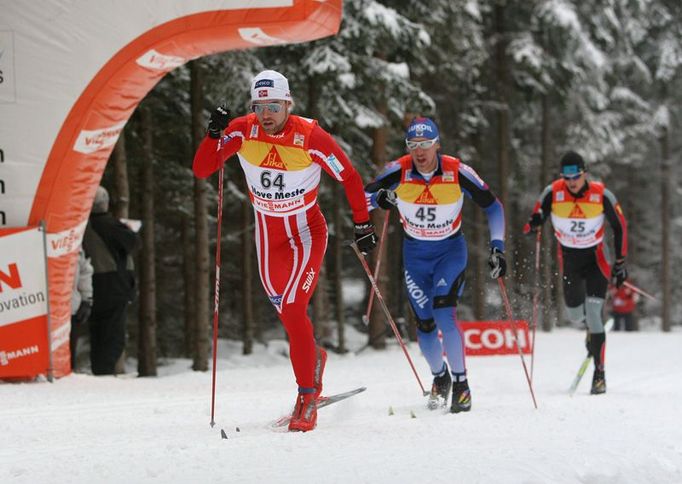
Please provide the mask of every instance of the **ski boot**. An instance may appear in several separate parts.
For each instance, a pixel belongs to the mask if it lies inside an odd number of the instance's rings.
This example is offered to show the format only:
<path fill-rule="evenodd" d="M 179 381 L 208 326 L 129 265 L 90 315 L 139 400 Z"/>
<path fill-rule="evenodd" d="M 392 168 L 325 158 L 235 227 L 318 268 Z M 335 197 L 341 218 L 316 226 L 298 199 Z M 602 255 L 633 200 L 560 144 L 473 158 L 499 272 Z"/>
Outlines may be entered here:
<path fill-rule="evenodd" d="M 290 420 L 288 428 L 289 431 L 299 431 L 304 432 L 313 430 L 316 427 L 317 413 L 316 397 L 313 388 L 312 391 L 298 394 L 295 407 Z"/>
<path fill-rule="evenodd" d="M 590 393 L 594 395 L 598 394 L 602 394 L 606 392 L 606 387 L 605 374 L 604 370 L 595 369 L 593 376 L 592 384 Z"/>
<path fill-rule="evenodd" d="M 447 367 L 445 365 L 443 374 L 439 376 L 434 377 L 430 395 L 427 404 L 427 408 L 430 410 L 434 410 L 440 407 L 447 405 L 447 400 L 448 400 L 452 384 L 452 380 Z"/>
<path fill-rule="evenodd" d="M 468 383 L 466 380 L 462 382 L 457 381 L 453 383 L 452 390 L 452 399 L 450 411 L 451 413 L 468 412 L 471 408 L 471 397 Z"/>

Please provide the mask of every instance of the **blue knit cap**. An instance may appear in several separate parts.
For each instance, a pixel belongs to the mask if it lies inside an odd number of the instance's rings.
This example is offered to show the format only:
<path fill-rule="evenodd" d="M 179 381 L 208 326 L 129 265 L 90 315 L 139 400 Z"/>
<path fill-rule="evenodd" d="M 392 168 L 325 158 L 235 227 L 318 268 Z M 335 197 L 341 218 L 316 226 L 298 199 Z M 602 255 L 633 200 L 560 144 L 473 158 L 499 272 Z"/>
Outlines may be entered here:
<path fill-rule="evenodd" d="M 439 137 L 439 131 L 437 126 L 431 119 L 423 117 L 417 117 L 412 120 L 406 132 L 406 139 L 419 138 L 434 139 Z"/>

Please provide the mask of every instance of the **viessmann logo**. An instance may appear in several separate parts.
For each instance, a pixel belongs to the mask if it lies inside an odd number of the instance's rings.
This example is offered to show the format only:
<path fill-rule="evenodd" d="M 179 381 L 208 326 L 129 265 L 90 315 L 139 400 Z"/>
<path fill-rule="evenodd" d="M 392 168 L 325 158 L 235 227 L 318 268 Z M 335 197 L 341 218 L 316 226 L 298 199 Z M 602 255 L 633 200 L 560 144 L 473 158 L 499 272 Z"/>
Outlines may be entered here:
<path fill-rule="evenodd" d="M 75 227 L 60 232 L 47 234 L 48 250 L 48 257 L 55 258 L 72 252 L 78 249 L 81 243 L 88 220 L 87 217 L 85 220 Z"/>
<path fill-rule="evenodd" d="M 7 366 L 12 360 L 29 356 L 34 354 L 38 354 L 40 351 L 37 345 L 27 347 L 12 351 L 0 351 L 0 366 Z"/>
<path fill-rule="evenodd" d="M 175 68 L 183 65 L 188 61 L 185 58 L 177 56 L 161 54 L 152 48 L 139 58 L 136 61 L 138 65 L 151 69 L 167 71 L 173 70 Z"/>
<path fill-rule="evenodd" d="M 105 148 L 113 146 L 116 142 L 126 123 L 126 120 L 113 126 L 96 130 L 82 130 L 79 135 L 73 147 L 74 151 L 86 154 L 89 154 Z"/>

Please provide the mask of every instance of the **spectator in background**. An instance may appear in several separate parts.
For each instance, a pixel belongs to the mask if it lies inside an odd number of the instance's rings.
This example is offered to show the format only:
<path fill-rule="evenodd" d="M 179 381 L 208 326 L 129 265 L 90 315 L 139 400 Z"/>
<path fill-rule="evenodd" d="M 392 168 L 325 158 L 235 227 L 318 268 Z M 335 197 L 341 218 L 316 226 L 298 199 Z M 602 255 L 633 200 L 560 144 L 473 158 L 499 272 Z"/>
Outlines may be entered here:
<path fill-rule="evenodd" d="M 619 287 L 610 286 L 610 291 L 612 298 L 612 308 L 611 313 L 614 320 L 614 331 L 634 331 L 638 330 L 637 322 L 634 313 L 636 305 L 639 300 L 639 295 L 628 286 L 623 285 Z"/>
<path fill-rule="evenodd" d="M 106 375 L 115 374 L 115 366 L 125 347 L 125 338 L 127 307 L 134 297 L 135 289 L 132 254 L 139 244 L 139 236 L 126 225 L 109 213 L 109 194 L 103 187 L 98 187 L 89 221 L 84 235 L 83 246 L 86 254 L 91 260 L 94 271 L 93 278 L 93 305 L 90 319 L 91 361 L 93 375 Z"/>
<path fill-rule="evenodd" d="M 72 295 L 71 306 L 71 326 L 70 337 L 71 371 L 77 370 L 77 351 L 78 339 L 83 333 L 85 326 L 91 314 L 93 299 L 93 286 L 92 282 L 93 268 L 81 247 L 76 265 Z"/>

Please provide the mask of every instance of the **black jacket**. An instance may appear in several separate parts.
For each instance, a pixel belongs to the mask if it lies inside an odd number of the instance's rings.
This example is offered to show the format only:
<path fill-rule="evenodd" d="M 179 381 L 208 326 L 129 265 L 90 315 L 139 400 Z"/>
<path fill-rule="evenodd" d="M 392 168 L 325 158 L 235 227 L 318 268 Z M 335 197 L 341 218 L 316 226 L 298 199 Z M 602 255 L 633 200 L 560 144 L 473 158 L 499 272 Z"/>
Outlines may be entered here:
<path fill-rule="evenodd" d="M 90 257 L 94 271 L 93 278 L 93 313 L 133 300 L 135 295 L 135 287 L 134 268 L 132 254 L 137 248 L 140 240 L 137 234 L 124 224 L 108 213 L 93 213 L 86 228 L 83 241 L 83 247 L 87 256 Z"/>

